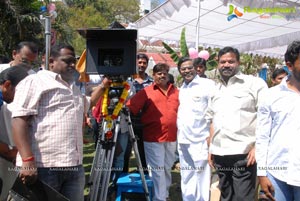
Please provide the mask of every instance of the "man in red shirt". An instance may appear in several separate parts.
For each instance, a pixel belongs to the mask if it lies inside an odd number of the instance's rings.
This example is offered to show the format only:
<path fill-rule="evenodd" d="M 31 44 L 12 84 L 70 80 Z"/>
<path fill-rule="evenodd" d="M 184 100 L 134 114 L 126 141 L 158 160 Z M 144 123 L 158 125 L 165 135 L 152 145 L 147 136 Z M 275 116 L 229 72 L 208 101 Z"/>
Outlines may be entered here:
<path fill-rule="evenodd" d="M 153 67 L 153 75 L 154 83 L 140 91 L 127 102 L 127 106 L 132 114 L 137 114 L 141 109 L 142 113 L 141 122 L 143 125 L 143 136 L 145 153 L 148 170 L 154 186 L 154 196 L 153 200 L 158 201 L 165 201 L 168 197 L 168 190 L 171 184 L 171 170 L 175 157 L 177 128 L 176 124 L 177 112 L 179 103 L 178 98 L 178 89 L 173 84 L 169 83 L 168 76 L 169 66 L 163 63 L 159 63 Z"/>

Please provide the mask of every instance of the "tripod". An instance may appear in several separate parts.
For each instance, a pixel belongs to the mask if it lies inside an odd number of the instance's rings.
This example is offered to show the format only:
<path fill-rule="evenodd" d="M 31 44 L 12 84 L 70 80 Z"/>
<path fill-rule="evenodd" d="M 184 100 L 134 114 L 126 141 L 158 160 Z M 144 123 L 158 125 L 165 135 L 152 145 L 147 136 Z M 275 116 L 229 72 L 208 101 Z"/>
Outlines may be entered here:
<path fill-rule="evenodd" d="M 127 122 L 129 132 L 138 166 L 138 168 L 141 178 L 145 195 L 147 201 L 150 201 L 149 193 L 147 185 L 138 150 L 136 139 L 134 133 L 130 116 L 128 109 L 125 107 L 123 107 L 116 120 L 112 121 L 112 125 L 107 125 L 111 123 L 106 120 L 102 121 L 102 128 L 99 134 L 96 149 L 96 153 L 93 162 L 90 176 L 88 184 L 90 188 L 89 196 L 88 200 L 93 201 L 106 201 L 109 185 L 111 174 L 111 169 L 114 157 L 115 150 L 116 146 L 117 137 L 119 133 L 120 129 L 121 113 L 123 113 Z M 113 136 L 107 136 L 111 134 Z M 114 130 L 114 133 L 111 131 Z"/>

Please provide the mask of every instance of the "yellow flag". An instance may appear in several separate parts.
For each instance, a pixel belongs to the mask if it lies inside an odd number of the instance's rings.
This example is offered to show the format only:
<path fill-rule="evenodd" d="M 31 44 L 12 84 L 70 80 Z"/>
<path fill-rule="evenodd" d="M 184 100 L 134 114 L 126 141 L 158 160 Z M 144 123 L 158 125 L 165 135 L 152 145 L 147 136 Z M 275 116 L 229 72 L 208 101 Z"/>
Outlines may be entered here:
<path fill-rule="evenodd" d="M 90 75 L 86 74 L 86 49 L 84 49 L 84 50 L 79 59 L 79 60 L 76 65 L 76 70 L 78 71 L 80 75 L 79 80 L 81 82 L 88 82 L 90 81 L 89 76 Z"/>

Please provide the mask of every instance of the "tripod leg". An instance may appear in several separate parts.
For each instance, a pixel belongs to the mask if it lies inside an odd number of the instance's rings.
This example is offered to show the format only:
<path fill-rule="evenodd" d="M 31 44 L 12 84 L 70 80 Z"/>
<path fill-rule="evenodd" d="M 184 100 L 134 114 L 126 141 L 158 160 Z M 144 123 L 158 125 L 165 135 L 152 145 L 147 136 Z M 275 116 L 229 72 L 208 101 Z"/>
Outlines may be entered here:
<path fill-rule="evenodd" d="M 127 116 L 126 117 L 128 124 L 130 136 L 132 140 L 132 146 L 134 150 L 135 155 L 138 166 L 139 171 L 141 178 L 144 190 L 146 199 L 148 201 L 150 201 L 150 196 L 148 188 L 145 177 L 144 172 L 141 161 L 137 145 L 137 142 L 134 133 L 130 116 L 128 111 L 123 113 Z"/>
<path fill-rule="evenodd" d="M 107 198 L 107 196 L 109 184 L 111 174 L 111 170 L 114 158 L 114 156 L 118 134 L 120 130 L 120 124 L 121 116 L 119 115 L 117 119 L 114 133 L 113 140 L 113 145 L 111 149 L 109 150 L 108 151 L 106 160 L 107 160 L 104 177 L 102 181 L 102 186 L 101 190 L 100 197 L 99 201 L 105 201 Z"/>
<path fill-rule="evenodd" d="M 98 196 L 98 192 L 100 187 L 99 185 L 101 180 L 102 175 L 103 163 L 106 153 L 106 151 L 107 150 L 103 149 L 102 143 L 104 142 L 104 134 L 103 129 L 101 129 L 101 131 L 99 134 L 96 148 L 95 155 L 93 162 L 89 179 L 90 190 L 89 194 L 89 198 L 88 200 L 92 201 L 96 200 Z M 102 128 L 103 128 L 105 128 L 106 124 L 106 123 L 104 120 L 102 123 Z"/>

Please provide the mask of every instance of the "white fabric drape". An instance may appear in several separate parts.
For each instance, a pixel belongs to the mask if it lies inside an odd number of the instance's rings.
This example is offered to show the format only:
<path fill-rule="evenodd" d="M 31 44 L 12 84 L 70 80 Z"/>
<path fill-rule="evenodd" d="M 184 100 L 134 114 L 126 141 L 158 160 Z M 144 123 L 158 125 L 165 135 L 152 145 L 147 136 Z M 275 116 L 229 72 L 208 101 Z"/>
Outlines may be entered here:
<path fill-rule="evenodd" d="M 283 1 L 276 0 L 272 1 L 267 1 L 255 0 L 251 1 L 233 0 L 201 0 L 200 18 L 201 22 L 198 26 L 199 30 L 199 34 L 197 34 L 197 12 L 199 0 L 167 0 L 165 3 L 135 22 L 139 35 L 139 39 L 144 39 L 154 41 L 161 40 L 165 42 L 172 41 L 179 41 L 182 28 L 186 27 L 186 40 L 189 47 L 194 47 L 198 37 L 199 45 L 206 47 L 213 47 L 235 46 L 242 52 L 251 52 L 259 54 L 282 57 L 284 53 L 287 44 L 296 39 L 299 39 L 300 33 L 300 1 L 295 0 Z M 267 14 L 262 17 L 256 13 L 251 13 L 243 11 L 245 6 L 256 8 L 290 7 L 295 8 L 296 12 L 290 13 L 279 13 Z M 236 7 L 238 11 L 243 13 L 243 16 L 235 18 L 230 21 L 227 20 L 229 9 L 229 5 Z"/>

